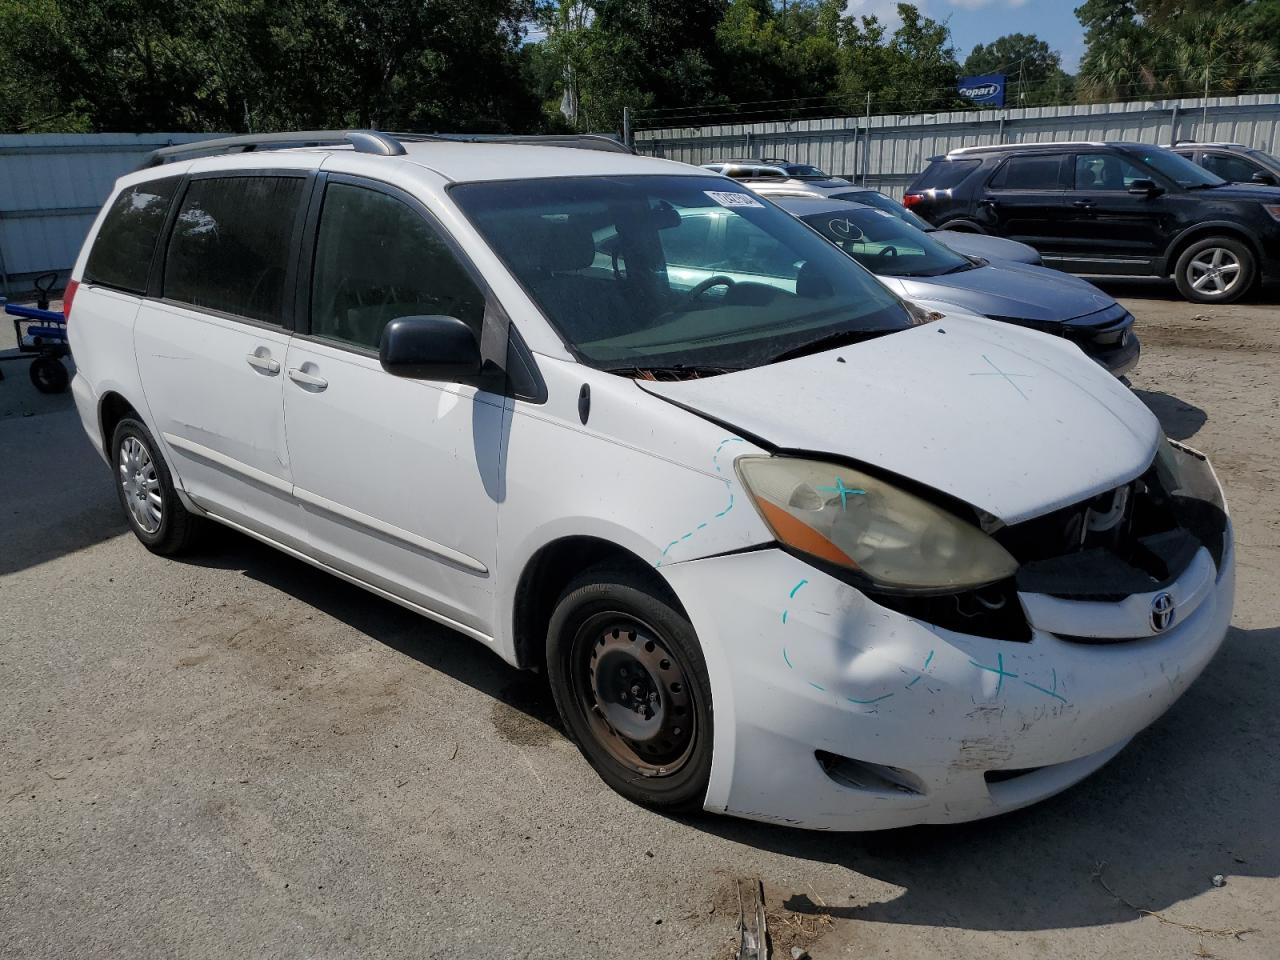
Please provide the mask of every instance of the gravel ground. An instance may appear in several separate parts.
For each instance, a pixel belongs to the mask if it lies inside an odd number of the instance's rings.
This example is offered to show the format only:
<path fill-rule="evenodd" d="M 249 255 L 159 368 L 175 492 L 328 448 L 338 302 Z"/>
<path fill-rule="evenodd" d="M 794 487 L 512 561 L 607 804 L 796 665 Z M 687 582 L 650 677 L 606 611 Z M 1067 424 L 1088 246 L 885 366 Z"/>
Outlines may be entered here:
<path fill-rule="evenodd" d="M 980 824 L 838 837 L 708 817 L 667 818 L 628 805 L 602 785 L 558 730 L 545 689 L 474 643 L 228 531 L 216 535 L 203 553 L 178 563 L 150 556 L 126 532 L 105 467 L 85 442 L 69 398 L 35 395 L 20 364 L 5 364 L 0 390 L 0 957 L 115 956 L 728 958 L 736 921 L 735 878 L 763 879 L 777 956 L 799 943 L 822 958 L 937 956 L 952 958 L 1275 958 L 1280 951 L 1280 689 L 1272 676 L 1280 633 L 1280 315 L 1275 298 L 1210 310 L 1178 302 L 1162 285 L 1112 285 L 1138 317 L 1146 352 L 1132 383 L 1170 432 L 1211 454 L 1228 490 L 1239 536 L 1239 591 L 1234 626 L 1221 654 L 1178 704 L 1105 769 L 1068 793 L 1028 810 Z"/>

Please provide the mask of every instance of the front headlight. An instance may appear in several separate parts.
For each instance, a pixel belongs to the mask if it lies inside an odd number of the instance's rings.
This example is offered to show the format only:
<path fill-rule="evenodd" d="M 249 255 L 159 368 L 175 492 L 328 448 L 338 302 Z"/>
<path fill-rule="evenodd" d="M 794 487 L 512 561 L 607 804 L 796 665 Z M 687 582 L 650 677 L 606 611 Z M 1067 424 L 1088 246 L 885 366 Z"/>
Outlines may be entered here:
<path fill-rule="evenodd" d="M 1006 550 L 978 528 L 923 499 L 864 472 L 836 464 L 790 457 L 742 457 L 736 461 L 736 471 L 763 519 L 781 543 L 807 555 L 855 571 L 885 589 L 948 592 L 975 588 L 1013 576 L 1019 564 Z"/>

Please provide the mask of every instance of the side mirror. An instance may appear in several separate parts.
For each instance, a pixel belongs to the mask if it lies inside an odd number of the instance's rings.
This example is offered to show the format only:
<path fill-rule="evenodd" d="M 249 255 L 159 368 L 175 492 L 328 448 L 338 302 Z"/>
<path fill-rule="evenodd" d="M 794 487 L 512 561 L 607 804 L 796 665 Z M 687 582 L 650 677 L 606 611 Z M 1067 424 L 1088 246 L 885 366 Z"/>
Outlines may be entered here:
<path fill-rule="evenodd" d="M 1277 178 L 1272 174 L 1262 171 L 1258 171 L 1253 174 L 1250 181 L 1255 184 L 1272 186 L 1277 184 Z"/>
<path fill-rule="evenodd" d="M 1128 193 L 1136 195 L 1153 196 L 1163 192 L 1156 184 L 1153 180 L 1146 178 L 1139 178 L 1132 180 L 1127 189 Z"/>
<path fill-rule="evenodd" d="M 482 360 L 478 342 L 471 328 L 457 318 L 437 315 L 403 317 L 390 321 L 383 330 L 380 342 L 379 357 L 383 369 L 396 376 L 454 382 L 464 381 L 478 376 L 481 372 Z"/>

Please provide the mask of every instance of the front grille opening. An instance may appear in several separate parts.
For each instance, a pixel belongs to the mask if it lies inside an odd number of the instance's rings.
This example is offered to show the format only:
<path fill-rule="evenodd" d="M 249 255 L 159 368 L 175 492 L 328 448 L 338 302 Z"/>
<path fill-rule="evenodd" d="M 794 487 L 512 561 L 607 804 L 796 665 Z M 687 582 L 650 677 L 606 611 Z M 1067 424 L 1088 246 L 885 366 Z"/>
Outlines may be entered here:
<path fill-rule="evenodd" d="M 1225 541 L 1226 515 L 1212 504 L 1166 493 L 1154 463 L 1142 477 L 1085 501 L 998 531 L 994 535 L 1021 563 L 1015 579 L 1018 591 L 1045 594 L 1065 599 L 1117 602 L 1133 594 L 1150 592 L 1168 585 L 1184 572 L 1202 545 L 1220 567 Z"/>
<path fill-rule="evenodd" d="M 841 786 L 852 789 L 881 794 L 887 793 L 920 796 L 926 792 L 922 781 L 910 771 L 846 757 L 817 749 L 815 757 L 827 776 Z"/>

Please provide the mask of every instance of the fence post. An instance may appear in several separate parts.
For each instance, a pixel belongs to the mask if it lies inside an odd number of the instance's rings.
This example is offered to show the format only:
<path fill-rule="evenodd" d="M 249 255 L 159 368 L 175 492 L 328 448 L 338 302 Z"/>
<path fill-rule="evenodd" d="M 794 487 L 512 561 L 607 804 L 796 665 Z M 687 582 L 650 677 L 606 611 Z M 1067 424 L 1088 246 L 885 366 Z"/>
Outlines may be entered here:
<path fill-rule="evenodd" d="M 631 124 L 631 114 L 629 106 L 624 106 L 623 111 L 623 143 L 629 147 L 633 147 Z"/>
<path fill-rule="evenodd" d="M 1170 137 L 1169 145 L 1172 147 L 1176 145 L 1178 137 L 1179 109 L 1179 104 L 1175 101 L 1172 110 Z"/>
<path fill-rule="evenodd" d="M 872 95 L 869 90 L 866 95 L 866 107 L 864 137 L 864 143 L 861 184 L 865 186 L 867 182 L 869 171 L 871 132 L 871 107 Z"/>

